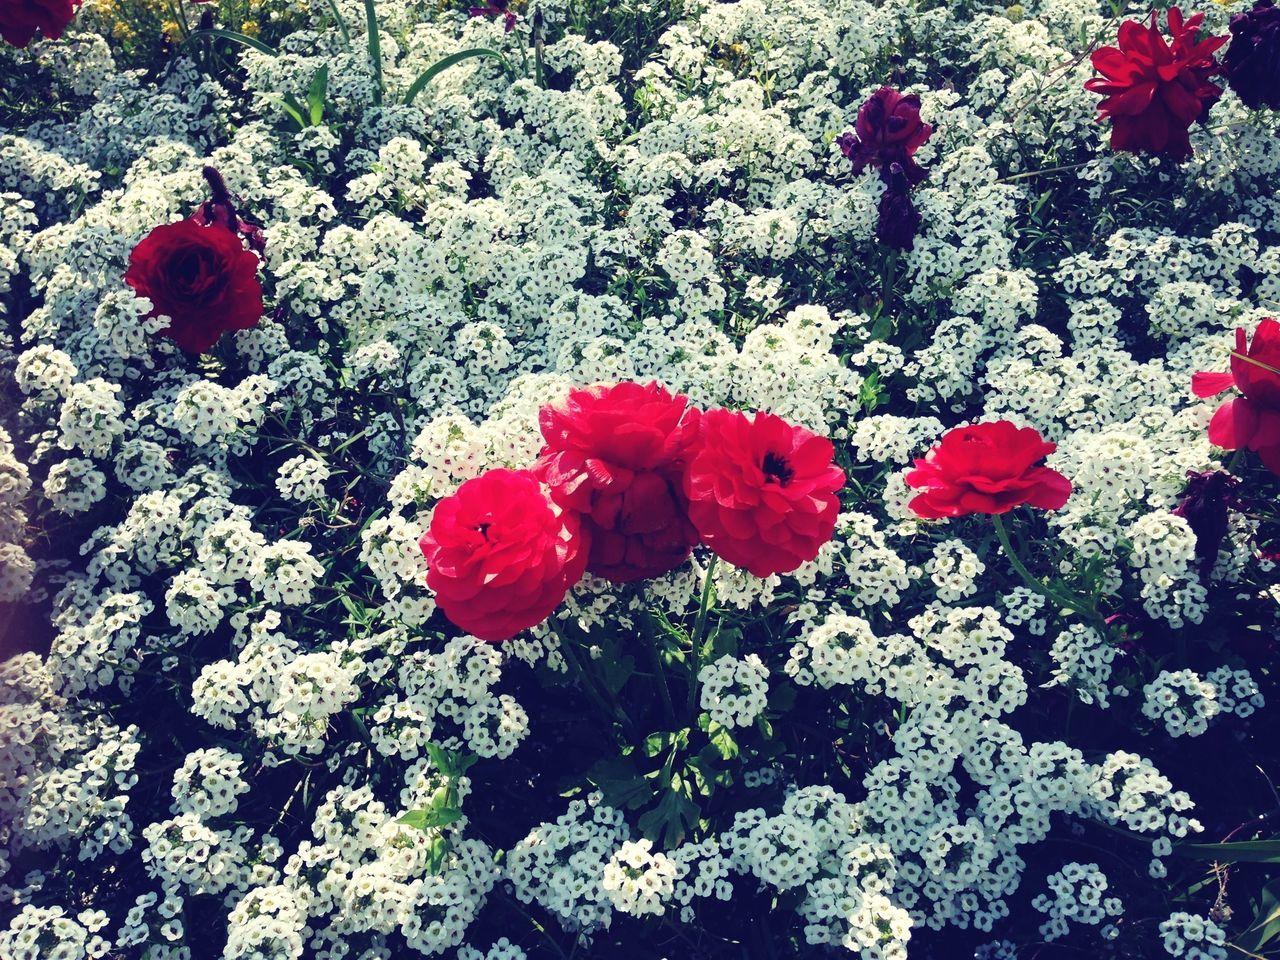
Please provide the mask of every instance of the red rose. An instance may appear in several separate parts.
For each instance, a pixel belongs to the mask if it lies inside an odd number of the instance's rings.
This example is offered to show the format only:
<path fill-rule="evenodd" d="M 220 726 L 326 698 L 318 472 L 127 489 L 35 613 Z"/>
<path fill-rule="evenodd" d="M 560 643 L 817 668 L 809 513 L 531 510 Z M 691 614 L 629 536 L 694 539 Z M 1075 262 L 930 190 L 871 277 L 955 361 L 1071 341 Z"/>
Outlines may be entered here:
<path fill-rule="evenodd" d="M 64 30 L 74 18 L 82 0 L 0 0 L 0 36 L 9 44 L 21 48 L 29 45 L 38 29 L 45 38 L 55 40 L 60 38 Z"/>
<path fill-rule="evenodd" d="M 908 506 L 926 520 L 977 514 L 1003 514 L 1024 503 L 1042 509 L 1055 510 L 1064 505 L 1072 490 L 1071 482 L 1059 472 L 1035 464 L 1056 449 L 1056 444 L 1045 441 L 1033 427 L 1020 429 L 1010 422 L 1001 420 L 954 429 L 946 433 L 906 477 L 907 485 L 926 491 L 914 497 Z"/>
<path fill-rule="evenodd" d="M 1198 372 L 1192 378 L 1192 390 L 1198 398 L 1214 396 L 1234 386 L 1244 394 L 1227 402 L 1216 411 L 1209 425 L 1208 438 L 1216 446 L 1229 450 L 1245 448 L 1257 452 L 1265 467 L 1280 475 L 1280 323 L 1267 317 L 1258 324 L 1250 344 L 1242 327 L 1236 329 L 1236 345 L 1231 355 L 1229 373 Z"/>
<path fill-rule="evenodd" d="M 572 390 L 563 406 L 545 406 L 540 412 L 540 429 L 546 442 L 534 471 L 551 489 L 551 497 L 560 505 L 581 514 L 591 542 L 587 570 L 617 583 L 656 577 L 683 563 L 699 536 L 689 520 L 681 482 L 685 463 L 697 435 L 698 415 L 684 396 L 671 394 L 656 383 L 645 385 L 625 381 L 614 386 Z"/>
<path fill-rule="evenodd" d="M 437 504 L 429 527 L 419 542 L 428 563 L 427 585 L 435 592 L 438 605 L 451 622 L 484 641 L 501 641 L 545 620 L 582 575 L 586 552 L 576 515 L 555 509 L 532 472 L 495 469 L 463 483 L 456 493 Z"/>
<path fill-rule="evenodd" d="M 133 249 L 125 279 L 138 295 L 147 297 L 154 305 L 149 317 L 169 316 L 171 324 L 163 333 L 189 353 L 202 353 L 210 349 L 224 332 L 255 327 L 263 313 L 262 287 L 257 277 L 258 258 L 246 249 L 236 233 L 219 226 L 204 226 L 191 219 L 156 227 Z"/>
<path fill-rule="evenodd" d="M 702 539 L 717 555 L 759 577 L 791 571 L 815 557 L 822 545 L 831 539 L 839 507 L 837 492 L 846 480 L 843 471 L 833 464 L 834 448 L 828 440 L 771 414 L 755 413 L 752 420 L 740 412 L 718 409 L 703 414 L 698 450 L 686 470 L 685 484 L 690 516 Z"/>
<path fill-rule="evenodd" d="M 1113 119 L 1111 146 L 1116 150 L 1162 153 L 1179 162 L 1192 157 L 1188 131 L 1193 122 L 1203 121 L 1223 90 L 1207 79 L 1219 70 L 1213 53 L 1230 39 L 1225 35 L 1197 41 L 1196 34 L 1205 16 L 1199 13 L 1185 20 L 1177 7 L 1168 10 L 1167 20 L 1172 43 L 1167 42 L 1158 27 L 1158 12 L 1152 11 L 1149 27 L 1135 21 L 1124 21 L 1118 31 L 1118 47 L 1101 47 L 1092 54 L 1092 64 L 1104 76 L 1086 81 L 1085 89 L 1106 95 L 1099 105 L 1100 117 Z"/>
<path fill-rule="evenodd" d="M 854 174 L 860 174 L 868 165 L 880 170 L 883 179 L 889 183 L 890 164 L 899 164 L 912 187 L 924 179 L 925 172 L 913 159 L 916 152 L 931 136 L 932 126 L 920 120 L 921 99 L 916 94 L 904 95 L 887 86 L 881 88 L 859 108 L 853 133 L 842 134 L 836 141 L 845 156 L 852 161 Z"/>

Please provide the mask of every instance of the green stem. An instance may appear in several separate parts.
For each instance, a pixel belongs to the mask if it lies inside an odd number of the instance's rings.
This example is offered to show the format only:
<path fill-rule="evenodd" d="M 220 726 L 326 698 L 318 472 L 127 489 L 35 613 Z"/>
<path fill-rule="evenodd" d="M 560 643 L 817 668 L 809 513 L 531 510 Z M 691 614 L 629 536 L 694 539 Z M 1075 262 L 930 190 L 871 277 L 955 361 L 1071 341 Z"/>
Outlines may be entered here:
<path fill-rule="evenodd" d="M 1061 594 L 1034 576 L 1025 565 L 1013 546 L 1001 516 L 993 513 L 992 518 L 995 531 L 1005 554 L 1010 563 L 1026 585 L 1059 607 L 1068 609 L 1080 615 L 1104 636 L 1106 635 L 1105 624 L 1095 609 L 1087 602 L 1070 595 Z"/>
<path fill-rule="evenodd" d="M 646 615 L 644 634 L 653 669 L 656 675 L 664 712 L 668 725 L 674 728 L 676 724 L 676 717 L 672 698 L 665 671 L 657 644 L 652 618 Z"/>
<path fill-rule="evenodd" d="M 690 669 L 687 702 L 687 713 L 695 715 L 697 687 L 697 679 L 700 667 L 701 646 L 707 620 L 714 594 L 714 583 L 713 576 L 718 557 L 713 554 L 708 563 L 705 573 L 699 608 L 691 638 Z"/>

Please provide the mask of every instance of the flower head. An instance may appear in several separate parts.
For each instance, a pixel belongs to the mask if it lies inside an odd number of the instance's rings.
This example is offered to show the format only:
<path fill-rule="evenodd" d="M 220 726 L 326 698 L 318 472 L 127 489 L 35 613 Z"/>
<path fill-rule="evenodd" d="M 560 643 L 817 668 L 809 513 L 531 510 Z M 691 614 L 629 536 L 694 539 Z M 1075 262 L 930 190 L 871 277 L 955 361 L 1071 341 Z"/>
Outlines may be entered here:
<path fill-rule="evenodd" d="M 1267 317 L 1258 324 L 1250 344 L 1244 328 L 1237 328 L 1235 349 L 1231 353 L 1230 372 L 1199 372 L 1192 377 L 1192 389 L 1197 397 L 1215 396 L 1234 386 L 1244 395 L 1230 400 L 1218 409 L 1211 420 L 1208 431 L 1209 440 L 1218 447 L 1229 450 L 1245 448 L 1255 451 L 1268 469 L 1280 475 L 1280 323 Z"/>
<path fill-rule="evenodd" d="M 484 641 L 499 642 L 546 619 L 582 574 L 587 555 L 576 515 L 560 511 L 550 501 L 532 472 L 495 469 L 463 483 L 455 494 L 440 501 L 419 544 L 428 564 L 427 585 L 434 591 L 438 605 L 451 622 Z"/>
<path fill-rule="evenodd" d="M 58 40 L 67 26 L 73 21 L 82 0 L 3 0 L 0 4 L 0 35 L 7 43 L 20 48 L 28 46 L 38 30 L 46 39 Z"/>
<path fill-rule="evenodd" d="M 468 15 L 473 18 L 487 16 L 501 16 L 504 20 L 504 33 L 511 33 L 517 23 L 517 15 L 509 9 L 509 0 L 490 0 L 485 5 L 468 7 Z"/>
<path fill-rule="evenodd" d="M 912 187 L 924 179 L 925 172 L 913 159 L 916 152 L 931 136 L 932 126 L 920 120 L 921 101 L 918 95 L 904 95 L 887 86 L 881 88 L 860 107 L 853 132 L 841 135 L 836 141 L 845 156 L 851 160 L 856 175 L 869 166 L 879 170 L 883 179 L 888 182 L 891 164 L 898 164 Z"/>
<path fill-rule="evenodd" d="M 719 556 L 759 577 L 788 572 L 813 559 L 832 535 L 839 506 L 837 493 L 846 480 L 843 471 L 833 463 L 835 449 L 827 439 L 768 413 L 756 413 L 751 419 L 739 412 L 715 408 L 703 415 L 698 448 L 685 473 L 685 491 L 689 499 L 689 514 L 703 541 Z"/>
<path fill-rule="evenodd" d="M 698 415 L 685 396 L 673 395 L 655 383 L 622 382 L 614 386 L 572 390 L 563 405 L 544 407 L 540 413 L 540 428 L 546 442 L 534 471 L 550 487 L 552 498 L 563 507 L 580 513 L 591 539 L 587 570 L 612 581 L 622 582 L 659 576 L 685 561 L 698 537 L 689 519 L 681 481 L 685 464 L 697 435 Z"/>
<path fill-rule="evenodd" d="M 908 486 L 925 491 L 911 500 L 909 506 L 917 515 L 927 519 L 936 519 L 974 514 L 1003 514 L 1024 503 L 1042 509 L 1055 510 L 1064 505 L 1071 492 L 1071 483 L 1064 475 L 1037 463 L 1056 449 L 1056 445 L 1045 441 L 1034 428 L 1017 428 L 1012 422 L 1002 420 L 958 428 L 947 432 L 906 477 Z"/>
<path fill-rule="evenodd" d="M 1231 41 L 1223 57 L 1222 72 L 1231 88 L 1245 105 L 1255 110 L 1265 106 L 1273 110 L 1280 110 L 1280 8 L 1276 8 L 1272 0 L 1256 0 L 1252 9 L 1233 16 L 1230 23 Z"/>
<path fill-rule="evenodd" d="M 210 349 L 225 331 L 253 328 L 260 321 L 263 309 L 262 288 L 257 276 L 258 257 L 245 248 L 238 233 L 218 226 L 206 226 L 194 218 L 156 227 L 132 250 L 125 280 L 139 296 L 148 297 L 154 306 L 149 316 L 167 316 L 171 325 L 162 333 L 190 353 L 202 353 Z"/>
<path fill-rule="evenodd" d="M 1208 79 L 1219 70 L 1213 53 L 1228 41 L 1226 36 L 1197 39 L 1197 32 L 1205 16 L 1199 13 L 1185 20 L 1176 6 L 1167 11 L 1168 42 L 1158 27 L 1158 12 L 1152 11 L 1149 26 L 1132 20 L 1122 23 L 1118 32 L 1118 46 L 1101 47 L 1092 54 L 1093 67 L 1103 75 L 1085 82 L 1085 88 L 1105 95 L 1099 106 L 1100 117 L 1113 120 L 1111 147 L 1116 150 L 1165 154 L 1178 163 L 1192 156 L 1188 130 L 1195 121 L 1203 121 L 1223 90 Z"/>

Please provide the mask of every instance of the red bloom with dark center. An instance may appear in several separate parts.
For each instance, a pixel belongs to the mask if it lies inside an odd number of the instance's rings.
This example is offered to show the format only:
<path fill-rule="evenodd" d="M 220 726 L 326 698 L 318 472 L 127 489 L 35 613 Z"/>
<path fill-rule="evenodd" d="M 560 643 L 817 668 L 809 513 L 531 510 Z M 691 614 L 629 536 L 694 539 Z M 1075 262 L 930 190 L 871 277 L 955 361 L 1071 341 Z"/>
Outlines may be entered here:
<path fill-rule="evenodd" d="M 1099 106 L 1100 118 L 1110 117 L 1113 122 L 1111 145 L 1114 150 L 1161 153 L 1180 163 L 1193 155 L 1188 132 L 1193 122 L 1206 120 L 1210 109 L 1223 91 L 1208 79 L 1220 69 L 1212 54 L 1228 41 L 1226 35 L 1197 40 L 1197 31 L 1205 16 L 1199 13 L 1185 20 L 1177 7 L 1168 10 L 1167 20 L 1171 42 L 1166 41 L 1158 26 L 1158 13 L 1153 10 L 1149 25 L 1127 20 L 1118 28 L 1118 47 L 1101 47 L 1092 54 L 1093 67 L 1104 76 L 1086 81 L 1086 89 L 1106 96 Z"/>
<path fill-rule="evenodd" d="M 460 628 L 487 642 L 502 641 L 545 620 L 564 598 L 583 573 L 586 551 L 576 515 L 555 508 L 532 472 L 495 469 L 463 483 L 455 494 L 440 501 L 419 544 L 428 564 L 427 582 L 445 616 Z"/>
<path fill-rule="evenodd" d="M 581 513 L 591 541 L 587 570 L 612 581 L 623 582 L 654 577 L 673 569 L 686 559 L 699 536 L 689 520 L 682 485 L 683 470 L 698 430 L 698 414 L 683 395 L 673 395 L 657 384 L 626 382 L 614 386 L 572 390 L 563 406 L 545 406 L 540 412 L 540 429 L 546 442 L 534 471 L 550 487 L 552 498 L 564 508 Z"/>
<path fill-rule="evenodd" d="M 1071 493 L 1071 483 L 1064 475 L 1037 463 L 1056 449 L 1056 444 L 1045 441 L 1034 428 L 1017 428 L 1012 422 L 1000 420 L 959 428 L 947 432 L 906 477 L 908 486 L 925 490 L 910 501 L 909 508 L 922 518 L 936 519 L 974 514 L 1003 514 L 1024 503 L 1041 509 L 1056 510 L 1063 506 Z"/>
<path fill-rule="evenodd" d="M 38 30 L 46 39 L 58 40 L 67 26 L 73 21 L 82 0 L 0 0 L 0 35 L 7 43 L 20 48 L 27 47 Z"/>
<path fill-rule="evenodd" d="M 203 226 L 194 218 L 154 228 L 133 250 L 124 280 L 141 296 L 149 298 L 154 306 L 149 317 L 167 316 L 171 324 L 163 333 L 188 353 L 207 352 L 225 331 L 253 328 L 260 321 L 263 310 L 262 288 L 257 276 L 258 258 L 244 246 L 238 234 L 219 225 Z"/>
<path fill-rule="evenodd" d="M 734 410 L 714 409 L 703 414 L 698 448 L 685 473 L 685 490 L 689 500 L 689 514 L 703 541 L 719 556 L 759 577 L 788 572 L 813 559 L 832 535 L 839 507 L 837 493 L 846 480 L 843 471 L 833 463 L 835 450 L 829 440 L 771 414 L 757 413 L 751 418 Z"/>
<path fill-rule="evenodd" d="M 916 152 L 928 139 L 932 132 L 932 126 L 921 121 L 919 114 L 921 103 L 918 95 L 904 95 L 889 87 L 882 87 L 859 109 L 853 133 L 845 133 L 836 140 L 845 156 L 852 160 L 854 173 L 859 175 L 868 165 L 879 170 L 887 183 L 891 163 L 900 164 L 912 187 L 924 179 L 925 172 L 913 159 Z"/>
<path fill-rule="evenodd" d="M 1250 344 L 1244 330 L 1237 327 L 1235 349 L 1231 352 L 1230 373 L 1199 372 L 1192 377 L 1192 389 L 1197 397 L 1213 397 L 1234 386 L 1244 395 L 1227 402 L 1216 411 L 1209 425 L 1208 437 L 1213 444 L 1226 450 L 1249 449 L 1257 453 L 1265 466 L 1274 473 L 1280 474 L 1280 323 L 1267 317 L 1260 322 Z"/>

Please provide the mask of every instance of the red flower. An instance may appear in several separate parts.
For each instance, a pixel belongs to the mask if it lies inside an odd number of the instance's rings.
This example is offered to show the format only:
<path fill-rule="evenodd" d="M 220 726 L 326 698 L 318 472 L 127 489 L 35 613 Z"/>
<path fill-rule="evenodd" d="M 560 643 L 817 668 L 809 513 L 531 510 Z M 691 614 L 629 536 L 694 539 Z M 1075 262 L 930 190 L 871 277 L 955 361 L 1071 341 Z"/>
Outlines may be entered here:
<path fill-rule="evenodd" d="M 1209 426 L 1208 437 L 1216 446 L 1229 450 L 1245 448 L 1257 452 L 1265 467 L 1280 475 L 1280 323 L 1268 317 L 1259 323 L 1250 345 L 1242 327 L 1236 329 L 1236 345 L 1231 354 L 1230 373 L 1198 372 L 1192 377 L 1192 390 L 1198 398 L 1214 396 L 1234 386 L 1244 394 L 1227 402 L 1216 411 Z"/>
<path fill-rule="evenodd" d="M 1197 41 L 1196 34 L 1205 16 L 1199 13 L 1185 20 L 1177 7 L 1168 10 L 1167 21 L 1172 43 L 1167 42 L 1158 27 L 1158 12 L 1152 11 L 1149 27 L 1135 21 L 1124 21 L 1118 30 L 1118 47 L 1101 47 L 1092 54 L 1092 64 L 1104 76 L 1086 81 L 1085 89 L 1106 95 L 1099 107 L 1100 118 L 1113 118 L 1111 146 L 1117 150 L 1163 153 L 1179 163 L 1193 155 L 1187 131 L 1196 120 L 1203 122 L 1223 90 L 1207 79 L 1218 71 L 1218 65 L 1212 54 L 1230 39 L 1226 35 Z"/>
<path fill-rule="evenodd" d="M 1045 441 L 1033 427 L 1020 429 L 1010 422 L 1001 420 L 954 429 L 946 433 L 906 477 L 908 486 L 926 491 L 911 499 L 909 506 L 918 516 L 928 519 L 963 516 L 976 513 L 1002 514 L 1025 502 L 1040 509 L 1057 510 L 1067 501 L 1072 489 L 1070 481 L 1059 472 L 1035 464 L 1056 449 L 1056 444 Z"/>
<path fill-rule="evenodd" d="M 149 317 L 168 316 L 171 324 L 163 333 L 184 350 L 196 354 L 208 351 L 225 331 L 253 328 L 259 321 L 263 311 L 262 287 L 257 277 L 258 258 L 245 248 L 237 233 L 217 225 L 203 226 L 194 218 L 154 228 L 133 250 L 124 280 L 141 296 L 149 298 L 154 306 Z"/>
<path fill-rule="evenodd" d="M 82 0 L 0 0 L 0 36 L 9 44 L 21 48 L 29 44 L 38 30 L 45 38 L 55 40 L 60 38 L 64 30 L 73 20 Z"/>
<path fill-rule="evenodd" d="M 626 381 L 615 386 L 573 390 L 562 407 L 546 406 L 540 412 L 540 429 L 546 442 L 534 471 L 551 489 L 551 497 L 564 508 L 580 513 L 591 542 L 587 570 L 612 581 L 623 582 L 654 577 L 673 569 L 686 559 L 699 536 L 689 520 L 682 485 L 683 469 L 697 435 L 698 415 L 684 396 L 671 394 L 656 383 L 644 385 Z"/>
<path fill-rule="evenodd" d="M 738 412 L 716 408 L 703 414 L 698 448 L 684 475 L 690 518 L 704 541 L 719 557 L 760 577 L 791 571 L 813 558 L 832 535 L 839 506 L 837 491 L 844 485 L 845 473 L 833 463 L 834 449 L 829 440 L 768 413 L 756 413 L 752 419 Z"/>
<path fill-rule="evenodd" d="M 842 151 L 853 163 L 853 173 L 860 174 L 868 165 L 880 170 L 883 179 L 888 183 L 890 165 L 896 163 L 901 166 L 911 186 L 918 184 L 925 176 L 924 170 L 912 159 L 919 147 L 927 141 L 933 131 L 931 125 L 921 122 L 919 114 L 921 103 L 918 95 L 905 95 L 887 86 L 881 88 L 859 109 L 853 133 L 842 134 L 836 141 Z"/>
<path fill-rule="evenodd" d="M 427 585 L 435 592 L 438 605 L 452 623 L 485 641 L 501 641 L 545 620 L 582 575 L 586 552 L 576 515 L 557 510 L 546 496 L 536 477 L 529 471 L 494 469 L 463 483 L 455 494 L 439 502 L 419 545 L 428 563 Z"/>

